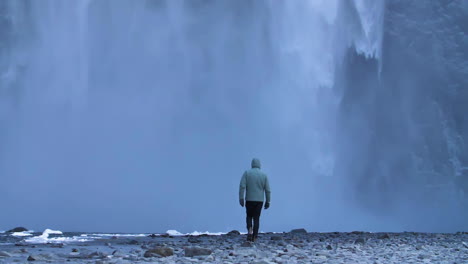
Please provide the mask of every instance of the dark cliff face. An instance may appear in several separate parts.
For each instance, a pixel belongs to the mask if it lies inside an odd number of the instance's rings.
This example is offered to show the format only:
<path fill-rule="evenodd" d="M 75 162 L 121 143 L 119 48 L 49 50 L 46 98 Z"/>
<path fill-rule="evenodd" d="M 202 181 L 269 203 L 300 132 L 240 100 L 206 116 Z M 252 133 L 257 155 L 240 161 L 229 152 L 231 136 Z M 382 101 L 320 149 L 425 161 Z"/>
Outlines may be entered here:
<path fill-rule="evenodd" d="M 378 211 L 381 207 L 398 209 L 403 202 L 417 207 L 430 207 L 436 204 L 449 204 L 468 193 L 465 185 L 456 182 L 467 182 L 468 153 L 466 143 L 468 139 L 468 118 L 466 114 L 468 97 L 468 40 L 466 36 L 468 28 L 468 5 L 462 1 L 387 1 L 385 15 L 381 57 L 376 59 L 357 54 L 354 48 L 350 47 L 337 77 L 336 88 L 343 94 L 339 123 L 338 155 L 336 173 L 350 182 L 356 200 L 364 206 Z"/>

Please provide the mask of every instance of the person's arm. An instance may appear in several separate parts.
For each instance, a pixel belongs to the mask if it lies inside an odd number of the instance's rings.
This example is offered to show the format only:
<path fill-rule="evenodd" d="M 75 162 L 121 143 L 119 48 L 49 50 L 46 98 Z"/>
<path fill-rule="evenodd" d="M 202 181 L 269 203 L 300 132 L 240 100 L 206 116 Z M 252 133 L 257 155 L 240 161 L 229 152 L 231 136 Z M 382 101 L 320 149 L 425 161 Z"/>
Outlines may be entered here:
<path fill-rule="evenodd" d="M 267 176 L 265 176 L 265 192 L 266 200 L 266 204 L 268 204 L 268 208 L 270 203 L 271 197 L 271 192 L 269 184 L 269 181 Z"/>
<path fill-rule="evenodd" d="M 245 171 L 241 179 L 239 187 L 239 201 L 241 206 L 243 207 L 244 205 L 245 192 L 246 186 L 246 173 Z"/>

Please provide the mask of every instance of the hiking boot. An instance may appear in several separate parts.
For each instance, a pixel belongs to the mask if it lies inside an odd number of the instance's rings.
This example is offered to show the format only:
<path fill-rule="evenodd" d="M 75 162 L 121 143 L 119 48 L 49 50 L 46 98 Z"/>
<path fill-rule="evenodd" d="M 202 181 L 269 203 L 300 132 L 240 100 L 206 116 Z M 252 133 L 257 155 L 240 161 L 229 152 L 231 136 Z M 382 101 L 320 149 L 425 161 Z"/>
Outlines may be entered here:
<path fill-rule="evenodd" d="M 248 229 L 248 232 L 247 241 L 252 241 L 253 243 L 253 231 L 252 227 Z"/>

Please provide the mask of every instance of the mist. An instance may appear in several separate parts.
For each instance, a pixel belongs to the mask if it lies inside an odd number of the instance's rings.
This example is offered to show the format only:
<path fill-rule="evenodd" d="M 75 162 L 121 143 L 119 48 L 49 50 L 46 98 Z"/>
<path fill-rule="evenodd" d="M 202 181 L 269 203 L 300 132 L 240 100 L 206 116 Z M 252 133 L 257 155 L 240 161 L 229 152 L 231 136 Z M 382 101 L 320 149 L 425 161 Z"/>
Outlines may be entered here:
<path fill-rule="evenodd" d="M 288 231 L 302 226 L 310 231 L 404 231 L 453 232 L 467 229 L 468 157 L 465 141 L 468 137 L 468 119 L 466 115 L 468 56 L 466 33 L 468 7 L 467 2 L 374 0 L 320 0 L 308 1 L 242 0 L 77 0 L 64 2 L 59 0 L 5 0 L 0 2 L 0 204 L 1 212 L 0 231 L 21 225 L 36 230 L 51 228 L 67 231 L 136 232 L 164 232 L 171 228 L 183 232 L 244 230 L 245 212 L 238 204 L 239 180 L 254 156 L 261 160 L 272 190 L 271 208 L 262 212 L 262 231 Z"/>

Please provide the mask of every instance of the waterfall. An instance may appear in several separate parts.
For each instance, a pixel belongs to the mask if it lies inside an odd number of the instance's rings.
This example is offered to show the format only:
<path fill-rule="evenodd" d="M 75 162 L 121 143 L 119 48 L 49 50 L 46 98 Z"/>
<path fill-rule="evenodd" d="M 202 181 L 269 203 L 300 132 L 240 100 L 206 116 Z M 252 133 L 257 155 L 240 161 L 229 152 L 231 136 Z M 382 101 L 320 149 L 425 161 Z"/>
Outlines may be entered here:
<path fill-rule="evenodd" d="M 419 177 L 411 174 L 417 162 L 428 161 L 404 134 L 392 134 L 395 146 L 378 128 L 379 118 L 399 126 L 404 126 L 389 111 L 383 97 L 391 88 L 395 68 L 388 56 L 394 51 L 384 42 L 393 37 L 390 33 L 392 12 L 384 0 L 245 1 L 181 0 L 78 0 L 67 2 L 56 0 L 11 0 L 0 3 L 0 127 L 0 174 L 4 175 L 9 186 L 21 186 L 24 193 L 39 193 L 26 197 L 6 187 L 1 188 L 0 199 L 33 212 L 45 203 L 51 210 L 64 210 L 68 214 L 42 216 L 38 221 L 66 221 L 95 230 L 132 228 L 125 223 L 138 217 L 142 228 L 176 229 L 188 232 L 198 228 L 214 231 L 231 226 L 238 213 L 228 208 L 242 171 L 253 156 L 261 157 L 272 180 L 274 219 L 264 228 L 279 230 L 289 227 L 292 218 L 299 224 L 321 230 L 338 229 L 401 229 L 406 227 L 387 214 L 381 214 L 382 208 L 398 211 L 403 201 L 394 198 L 410 191 L 391 187 L 405 182 L 404 178 L 391 174 L 406 165 L 405 174 L 417 177 L 407 182 L 420 185 Z M 91 213 L 98 217 L 114 216 L 123 219 L 109 227 L 90 218 Z M 205 221 L 211 208 L 219 208 L 220 224 Z M 443 134 L 445 138 L 458 138 L 449 127 Z M 387 97 L 402 106 L 406 97 Z M 454 157 L 460 154 L 455 143 L 450 150 Z M 16 213 L 9 221 L 20 219 L 24 213 Z M 199 208 L 203 201 L 209 202 L 210 208 Z M 411 152 L 415 160 L 396 161 L 409 157 Z M 402 115 L 408 118 L 408 108 L 403 108 Z M 339 220 L 344 215 L 348 216 L 347 224 Z M 171 216 L 164 220 L 156 212 Z M 13 213 L 17 210 L 10 206 L 5 211 Z M 388 148 L 388 152 L 379 151 L 380 147 Z"/>

